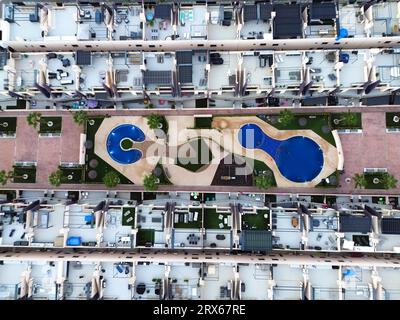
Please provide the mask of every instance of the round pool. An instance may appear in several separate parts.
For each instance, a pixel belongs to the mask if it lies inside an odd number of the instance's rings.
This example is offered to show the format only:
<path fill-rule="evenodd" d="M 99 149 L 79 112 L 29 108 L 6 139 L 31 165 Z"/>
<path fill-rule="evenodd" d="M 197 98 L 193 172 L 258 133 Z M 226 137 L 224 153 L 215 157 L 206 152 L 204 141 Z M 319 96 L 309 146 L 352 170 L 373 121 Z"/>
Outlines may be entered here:
<path fill-rule="evenodd" d="M 318 144 L 313 140 L 304 136 L 296 136 L 283 140 L 277 140 L 272 138 L 265 134 L 259 126 L 255 124 L 246 124 L 240 128 L 238 138 L 242 146 L 249 149 L 260 149 L 268 153 L 274 159 L 279 170 L 284 177 L 291 181 L 300 183 L 313 180 L 322 171 L 324 160 L 323 153 Z"/>
<path fill-rule="evenodd" d="M 142 142 L 145 140 L 145 136 L 142 130 L 135 125 L 127 124 L 122 124 L 112 129 L 107 138 L 107 151 L 111 158 L 115 161 L 121 164 L 131 164 L 139 160 L 142 156 L 142 152 L 139 150 L 134 148 L 134 142 Z"/>

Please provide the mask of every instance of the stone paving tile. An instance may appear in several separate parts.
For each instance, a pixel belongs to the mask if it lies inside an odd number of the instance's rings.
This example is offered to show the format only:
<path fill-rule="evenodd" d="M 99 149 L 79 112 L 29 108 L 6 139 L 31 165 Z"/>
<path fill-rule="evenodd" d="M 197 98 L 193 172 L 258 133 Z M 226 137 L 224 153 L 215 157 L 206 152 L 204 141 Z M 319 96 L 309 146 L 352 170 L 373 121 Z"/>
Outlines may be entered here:
<path fill-rule="evenodd" d="M 80 140 L 80 135 L 83 131 L 83 126 L 79 126 L 74 123 L 72 116 L 68 115 L 63 117 L 62 125 L 61 144 L 61 158 L 63 162 L 79 162 L 79 158 L 80 146 L 79 144 Z"/>
<path fill-rule="evenodd" d="M 0 170 L 2 170 L 9 171 L 14 163 L 15 146 L 16 142 L 16 138 L 0 138 Z"/>
<path fill-rule="evenodd" d="M 363 134 L 341 134 L 340 136 L 342 143 L 344 158 L 344 166 L 345 172 L 341 177 L 340 181 L 343 189 L 349 190 L 353 188 L 353 183 L 345 184 L 345 177 L 351 177 L 356 173 L 362 173 L 364 168 L 369 167 L 385 168 L 400 181 L 400 133 L 386 133 L 385 126 L 385 113 L 372 113 L 368 112 L 362 114 L 363 128 Z"/>
<path fill-rule="evenodd" d="M 16 144 L 15 161 L 36 161 L 37 157 L 37 149 L 39 136 L 37 130 L 33 128 L 28 125 L 25 116 L 19 116 L 17 122 L 17 129 Z"/>
<path fill-rule="evenodd" d="M 48 177 L 52 172 L 56 171 L 60 163 L 61 158 L 60 157 L 61 153 L 60 151 L 61 137 L 41 137 L 39 139 L 38 148 L 37 167 L 37 171 L 36 182 L 40 184 L 48 184 Z"/>

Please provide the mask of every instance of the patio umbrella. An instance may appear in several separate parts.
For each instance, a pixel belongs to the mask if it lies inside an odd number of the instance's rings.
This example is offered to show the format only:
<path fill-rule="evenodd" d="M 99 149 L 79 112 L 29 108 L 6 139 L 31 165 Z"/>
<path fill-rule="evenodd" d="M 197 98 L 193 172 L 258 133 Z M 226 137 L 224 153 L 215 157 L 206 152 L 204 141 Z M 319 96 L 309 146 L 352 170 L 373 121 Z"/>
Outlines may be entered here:
<path fill-rule="evenodd" d="M 90 170 L 88 173 L 88 175 L 89 179 L 94 180 L 97 176 L 97 171 L 93 170 Z"/>
<path fill-rule="evenodd" d="M 93 159 L 89 161 L 89 167 L 94 168 L 96 168 L 98 165 L 98 161 L 97 159 Z"/>

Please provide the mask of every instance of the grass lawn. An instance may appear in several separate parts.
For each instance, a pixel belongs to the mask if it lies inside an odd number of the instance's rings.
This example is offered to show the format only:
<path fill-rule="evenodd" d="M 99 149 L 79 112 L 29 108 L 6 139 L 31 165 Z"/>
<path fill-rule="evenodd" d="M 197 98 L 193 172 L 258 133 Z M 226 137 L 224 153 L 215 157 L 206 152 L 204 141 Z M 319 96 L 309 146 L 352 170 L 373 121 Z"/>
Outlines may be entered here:
<path fill-rule="evenodd" d="M 14 175 L 13 182 L 16 183 L 35 183 L 36 181 L 36 167 L 18 167 L 14 166 Z"/>
<path fill-rule="evenodd" d="M 242 229 L 247 230 L 266 230 L 270 227 L 269 226 L 268 210 L 256 210 L 257 214 L 243 214 L 242 217 Z M 264 217 L 265 214 L 267 214 L 267 218 Z"/>
<path fill-rule="evenodd" d="M 155 168 L 160 168 L 161 172 L 162 173 L 158 176 L 157 177 L 160 181 L 160 183 L 158 184 L 165 185 L 170 185 L 172 184 L 169 180 L 162 165 L 159 163 L 155 166 L 157 167 Z M 155 169 L 157 170 L 159 169 Z"/>
<path fill-rule="evenodd" d="M 1 117 L 0 120 L 0 133 L 3 134 L 12 134 L 16 133 L 17 118 L 15 117 Z"/>
<path fill-rule="evenodd" d="M 229 213 L 217 213 L 217 210 L 212 208 L 205 208 L 204 211 L 204 228 L 207 229 L 231 229 L 231 227 L 226 224 L 223 223 L 224 219 L 232 215 Z M 223 224 L 223 228 L 220 228 L 219 225 L 221 223 Z M 222 217 L 222 219 L 219 219 L 220 214 Z"/>
<path fill-rule="evenodd" d="M 195 117 L 195 123 L 194 128 L 197 129 L 211 129 L 212 119 L 214 118 L 210 117 Z"/>
<path fill-rule="evenodd" d="M 134 184 L 123 175 L 117 171 L 108 164 L 94 153 L 95 148 L 94 146 L 91 148 L 86 150 L 86 162 L 84 178 L 85 183 L 103 183 L 103 178 L 104 174 L 110 171 L 117 173 L 120 178 L 120 184 Z M 87 141 L 91 141 L 94 145 L 95 137 L 97 131 L 104 119 L 104 117 L 92 117 L 87 120 L 86 126 L 86 132 L 87 138 L 86 136 Z M 88 172 L 94 169 L 97 173 L 97 177 L 93 179 L 89 179 Z M 98 164 L 96 168 L 90 168 L 89 165 L 90 161 L 94 159 L 97 160 Z M 89 123 L 92 120 L 94 122 L 93 124 Z"/>
<path fill-rule="evenodd" d="M 135 207 L 122 207 L 122 225 L 125 226 L 132 226 L 133 229 L 135 222 Z"/>
<path fill-rule="evenodd" d="M 255 178 L 256 176 L 266 174 L 264 175 L 269 175 L 272 177 L 273 181 L 272 186 L 276 186 L 276 182 L 273 171 L 267 166 L 264 162 L 257 160 L 254 159 L 253 178 L 254 176 L 253 183 L 255 186 Z M 246 161 L 249 160 L 249 161 L 253 161 L 253 159 L 246 159 Z"/>
<path fill-rule="evenodd" d="M 346 125 L 344 121 L 342 120 L 344 115 L 347 113 L 345 112 L 341 113 L 332 113 L 331 116 L 331 125 L 333 129 L 361 129 L 362 127 L 362 122 L 361 113 L 355 113 L 357 119 L 357 123 L 356 124 L 352 126 Z M 336 119 L 340 121 L 338 124 L 336 124 L 334 122 L 335 118 Z"/>
<path fill-rule="evenodd" d="M 189 142 L 188 143 L 193 151 L 187 157 L 183 158 L 178 158 L 176 163 L 177 165 L 186 169 L 190 171 L 195 172 L 205 165 L 211 162 L 213 156 L 211 151 L 203 139 L 196 139 Z"/>
<path fill-rule="evenodd" d="M 325 133 L 322 128 L 328 126 L 328 128 L 330 123 L 329 119 L 329 115 L 325 114 L 311 115 L 304 114 L 300 115 L 295 115 L 293 120 L 289 124 L 285 126 L 278 122 L 274 123 L 266 119 L 265 115 L 259 115 L 258 117 L 280 130 L 289 130 L 308 129 L 313 131 L 319 135 L 334 146 L 335 146 L 335 142 L 333 136 L 331 132 Z M 304 118 L 308 121 L 304 127 L 299 124 L 299 118 Z"/>
<path fill-rule="evenodd" d="M 398 113 L 386 113 L 386 127 L 389 128 L 400 128 L 400 120 L 397 122 L 394 121 L 396 116 L 400 119 L 400 112 L 396 112 Z M 1 124 L 1 120 L 0 122 Z"/>
<path fill-rule="evenodd" d="M 151 243 L 151 245 L 154 245 L 154 236 L 155 232 L 154 229 L 139 229 L 137 234 L 136 245 L 139 246 L 144 246 L 149 243 Z"/>
<path fill-rule="evenodd" d="M 176 228 L 180 228 L 199 229 L 202 227 L 202 209 L 200 208 L 189 208 L 189 212 L 198 212 L 198 217 L 197 221 L 189 221 L 186 223 L 182 222 L 178 223 L 174 223 L 174 227 Z M 187 214 L 185 213 L 180 213 L 181 214 Z M 179 214 L 179 213 L 175 213 L 175 214 Z"/>
<path fill-rule="evenodd" d="M 71 168 L 59 167 L 62 173 L 62 177 L 61 179 L 62 183 L 82 183 L 83 179 L 83 168 Z"/>
<path fill-rule="evenodd" d="M 41 117 L 40 120 L 39 133 L 61 133 L 62 123 L 62 117 Z"/>
<path fill-rule="evenodd" d="M 368 189 L 385 189 L 383 184 L 382 181 L 383 173 L 379 173 L 379 172 L 377 173 L 365 173 L 365 178 L 367 183 L 365 188 Z M 378 183 L 374 183 L 374 179 L 376 178 L 380 180 L 379 181 Z"/>

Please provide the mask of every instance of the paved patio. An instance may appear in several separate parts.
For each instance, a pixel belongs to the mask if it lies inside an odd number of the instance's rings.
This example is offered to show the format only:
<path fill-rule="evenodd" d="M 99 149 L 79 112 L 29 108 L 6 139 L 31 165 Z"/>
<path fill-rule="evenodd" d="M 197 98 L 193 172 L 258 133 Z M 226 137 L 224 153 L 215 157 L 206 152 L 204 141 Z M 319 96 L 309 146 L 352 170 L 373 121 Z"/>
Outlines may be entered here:
<path fill-rule="evenodd" d="M 14 161 L 36 161 L 38 152 L 38 144 L 39 136 L 36 129 L 29 126 L 24 116 L 19 116 L 17 120 L 16 145 L 15 152 L 15 156 Z"/>
<path fill-rule="evenodd" d="M 385 126 L 385 113 L 369 112 L 362 113 L 363 130 L 362 134 L 340 134 L 344 156 L 344 167 L 345 173 L 341 175 L 340 180 L 341 188 L 349 191 L 353 189 L 353 183 L 348 184 L 344 181 L 347 177 L 351 177 L 356 173 L 362 173 L 364 168 L 369 167 L 385 168 L 400 181 L 400 163 L 399 159 L 400 153 L 400 133 L 386 133 Z"/>
<path fill-rule="evenodd" d="M 0 138 L 0 170 L 4 170 L 6 171 L 10 170 L 10 169 L 14 162 L 15 149 L 16 143 L 16 138 Z"/>
<path fill-rule="evenodd" d="M 18 116 L 17 123 L 17 129 L 16 138 L 8 138 L 0 139 L 0 166 L 0 170 L 10 170 L 15 161 L 37 161 L 37 170 L 36 185 L 46 188 L 48 187 L 48 177 L 50 173 L 56 170 L 61 161 L 68 162 L 79 162 L 79 144 L 80 134 L 83 130 L 83 127 L 78 127 L 73 121 L 71 114 L 63 114 L 62 131 L 61 137 L 39 137 L 38 131 L 28 125 L 25 116 Z M 6 188 L 14 187 L 16 184 L 6 184 Z M 22 185 L 22 188 L 29 188 L 33 185 Z"/>

